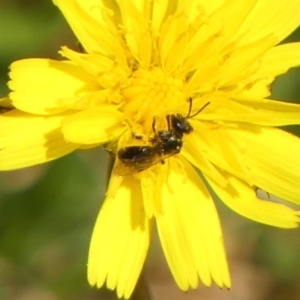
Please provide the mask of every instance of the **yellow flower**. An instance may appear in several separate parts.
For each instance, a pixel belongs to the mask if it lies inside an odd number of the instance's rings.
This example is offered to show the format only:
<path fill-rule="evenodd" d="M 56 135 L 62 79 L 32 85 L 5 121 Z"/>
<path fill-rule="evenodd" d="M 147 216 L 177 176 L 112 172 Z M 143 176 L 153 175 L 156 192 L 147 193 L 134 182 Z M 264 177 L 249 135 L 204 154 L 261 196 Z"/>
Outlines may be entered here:
<path fill-rule="evenodd" d="M 218 216 L 212 199 L 205 184 L 191 164 L 198 168 L 206 182 L 231 209 L 244 216 L 259 222 L 284 228 L 298 227 L 300 213 L 282 204 L 257 199 L 255 190 L 259 188 L 293 203 L 300 204 L 300 139 L 275 127 L 300 123 L 300 106 L 266 99 L 270 94 L 269 86 L 275 77 L 300 64 L 300 43 L 275 46 L 299 25 L 299 0 L 276 1 L 264 0 L 173 1 L 131 0 L 124 1 L 82 0 L 55 0 L 56 4 L 65 16 L 84 49 L 80 54 L 63 46 L 61 53 L 65 60 L 29 59 L 14 62 L 11 66 L 9 86 L 12 91 L 8 97 L 15 109 L 0 115 L 0 168 L 7 171 L 53 160 L 77 149 L 97 146 L 111 142 L 117 144 L 117 150 L 135 145 L 149 149 L 155 148 L 155 137 L 160 130 L 172 131 L 167 122 L 167 115 L 188 116 L 191 98 L 192 117 L 184 119 L 193 127 L 193 132 L 177 137 L 183 144 L 179 154 L 172 155 L 140 172 L 120 176 L 118 170 L 127 165 L 117 160 L 106 197 L 96 223 L 91 241 L 88 264 L 88 279 L 91 285 L 101 286 L 106 282 L 108 288 L 116 289 L 119 297 L 129 298 L 143 266 L 149 245 L 151 232 L 155 221 L 164 252 L 174 278 L 181 289 L 196 288 L 199 281 L 208 287 L 214 282 L 221 287 L 231 287 Z M 206 104 L 202 112 L 196 113 Z"/>

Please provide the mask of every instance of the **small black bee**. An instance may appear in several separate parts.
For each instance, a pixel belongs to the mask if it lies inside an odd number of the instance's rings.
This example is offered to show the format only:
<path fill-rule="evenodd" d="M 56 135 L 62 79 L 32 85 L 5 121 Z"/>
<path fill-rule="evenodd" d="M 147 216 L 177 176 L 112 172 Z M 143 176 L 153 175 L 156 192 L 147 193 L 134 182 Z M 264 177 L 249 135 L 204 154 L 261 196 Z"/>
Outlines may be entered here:
<path fill-rule="evenodd" d="M 143 171 L 159 162 L 164 163 L 164 160 L 179 153 L 180 153 L 183 143 L 182 139 L 184 134 L 190 134 L 194 129 L 188 121 L 188 119 L 198 114 L 210 104 L 210 102 L 207 103 L 193 115 L 190 115 L 192 107 L 192 98 L 190 98 L 190 107 L 187 116 L 185 117 L 180 114 L 171 114 L 166 116 L 168 126 L 168 130 L 160 130 L 156 133 L 155 124 L 155 119 L 153 120 L 152 129 L 153 127 L 154 136 L 148 141 L 152 144 L 144 146 L 130 146 L 119 149 L 117 153 L 117 156 L 120 163 L 116 165 L 115 170 L 116 173 L 121 176 L 125 176 Z"/>

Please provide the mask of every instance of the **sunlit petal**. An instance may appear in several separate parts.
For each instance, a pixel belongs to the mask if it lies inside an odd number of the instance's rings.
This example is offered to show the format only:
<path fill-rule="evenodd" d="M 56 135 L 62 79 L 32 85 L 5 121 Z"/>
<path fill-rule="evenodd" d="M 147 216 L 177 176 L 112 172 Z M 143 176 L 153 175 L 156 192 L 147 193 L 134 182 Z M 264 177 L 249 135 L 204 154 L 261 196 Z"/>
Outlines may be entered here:
<path fill-rule="evenodd" d="M 255 80 L 262 79 L 266 77 L 270 77 L 272 78 L 279 75 L 287 72 L 290 68 L 295 67 L 300 65 L 300 42 L 296 43 L 292 43 L 280 45 L 276 47 L 272 48 L 268 51 L 262 56 L 260 66 L 256 72 L 251 76 L 249 76 L 249 80 Z"/>
<path fill-rule="evenodd" d="M 120 8 L 123 22 L 127 30 L 126 36 L 126 40 L 131 52 L 140 63 L 146 68 L 150 67 L 151 58 L 152 52 L 152 45 L 151 32 L 148 23 L 147 17 L 150 17 L 150 12 L 149 7 L 145 6 L 144 9 L 144 13 L 135 5 L 134 1 L 119 1 Z M 144 1 L 138 1 L 140 5 Z"/>
<path fill-rule="evenodd" d="M 124 130 L 120 120 L 121 114 L 114 110 L 110 108 L 106 108 L 98 109 L 88 110 L 83 111 L 72 115 L 65 119 L 62 124 L 62 132 L 66 140 L 74 143 L 87 144 L 99 144 L 104 143 L 110 140 L 116 139 Z"/>
<path fill-rule="evenodd" d="M 80 145 L 68 142 L 66 142 L 60 130 L 62 120 L 71 114 L 67 113 L 54 116 L 37 116 L 29 114 L 17 110 L 13 110 L 4 114 L 0 115 L 1 130 L 0 133 L 0 170 L 11 170 L 25 167 L 47 162 L 56 159 L 69 153 L 80 147 Z"/>
<path fill-rule="evenodd" d="M 266 127 L 251 126 L 240 124 L 236 126 L 220 126 L 216 133 L 212 130 L 210 131 L 211 141 L 218 139 L 218 146 L 210 145 L 207 144 L 208 132 L 202 135 L 205 146 L 204 147 L 208 146 L 205 151 L 211 151 L 210 160 L 221 168 L 254 186 L 259 187 L 281 198 L 300 205 L 300 174 L 299 170 L 300 160 L 299 156 L 300 150 L 300 141 L 297 137 L 278 129 Z M 225 163 L 218 159 L 218 155 L 228 158 Z M 199 146 L 204 145 L 199 142 Z"/>
<path fill-rule="evenodd" d="M 221 98 L 214 99 L 202 114 L 197 116 L 198 119 L 214 121 L 214 120 L 236 122 L 249 123 L 267 126 L 281 126 L 295 124 L 300 124 L 300 104 L 282 102 L 274 100 L 255 98 L 250 98 L 244 99 L 243 97 L 234 99 L 235 101 L 229 99 Z M 194 127 L 199 127 L 199 122 L 190 121 Z M 224 101 L 226 101 L 226 105 L 224 105 Z"/>
<path fill-rule="evenodd" d="M 235 142 L 229 135 L 226 130 L 222 130 L 222 126 L 220 125 L 203 126 L 203 127 L 199 124 L 195 123 L 194 126 L 195 131 L 190 135 L 185 138 L 189 144 L 194 145 L 194 159 L 197 160 L 197 156 L 196 153 L 203 153 L 208 160 L 214 165 L 246 181 L 249 181 L 250 179 L 249 175 L 242 159 L 239 154 L 241 150 L 236 147 Z M 235 130 L 236 126 L 232 128 Z M 246 148 L 246 145 L 243 146 Z"/>
<path fill-rule="evenodd" d="M 274 226 L 285 228 L 297 228 L 300 221 L 300 213 L 282 204 L 273 202 L 270 200 L 262 200 L 257 198 L 254 187 L 251 187 L 244 182 L 235 177 L 231 176 L 227 173 L 227 178 L 229 182 L 226 188 L 220 186 L 211 180 L 207 178 L 208 182 L 216 193 L 225 204 L 233 210 L 245 217 L 252 219 L 252 220 Z"/>
<path fill-rule="evenodd" d="M 157 224 L 162 246 L 173 275 L 177 283 L 181 289 L 186 290 L 190 287 L 196 288 L 198 284 L 198 276 L 205 286 L 211 286 L 212 279 L 221 287 L 230 287 L 230 280 L 225 255 L 221 230 L 217 213 L 212 200 L 205 186 L 197 174 L 187 162 L 182 159 L 176 167 L 176 161 L 170 164 L 170 168 L 166 183 L 163 187 L 162 192 L 162 199 L 165 210 L 164 214 L 157 217 Z M 185 169 L 178 169 L 180 165 Z"/>
<path fill-rule="evenodd" d="M 12 91 L 9 95 L 14 106 L 19 109 L 34 114 L 52 114 L 62 112 L 66 110 L 64 99 L 74 99 L 73 102 L 83 94 L 98 91 L 99 85 L 93 77 L 81 68 L 68 61 L 57 61 L 46 59 L 27 59 L 14 62 L 11 66 L 11 71 L 9 74 L 11 79 L 8 84 Z"/>
<path fill-rule="evenodd" d="M 95 225 L 90 246 L 88 265 L 88 279 L 91 285 L 96 285 L 100 288 L 107 280 L 107 287 L 111 289 L 117 289 L 118 296 L 128 299 L 132 292 L 144 263 L 146 254 L 149 246 L 150 232 L 150 224 L 145 215 L 143 208 L 142 196 L 139 182 L 131 177 L 126 177 L 112 199 L 107 197 L 103 204 Z"/>
<path fill-rule="evenodd" d="M 300 22 L 300 16 L 299 12 L 300 2 L 299 0 L 280 1 L 268 0 L 258 0 L 254 8 L 248 16 L 238 32 L 241 37 L 243 45 L 256 40 L 262 38 L 272 31 L 277 38 L 277 42 L 280 42 L 282 40 L 298 27 Z"/>
<path fill-rule="evenodd" d="M 105 18 L 108 17 L 108 14 L 117 11 L 117 7 L 112 1 L 110 5 L 113 10 L 107 10 L 101 1 L 97 0 L 88 0 L 84 1 L 72 0 L 54 0 L 54 2 L 59 8 L 61 10 L 78 39 L 86 51 L 91 54 L 100 54 L 110 56 L 113 54 L 113 49 L 112 45 L 118 41 L 117 37 L 115 37 L 112 31 L 114 27 L 108 28 Z M 106 0 L 106 5 L 110 4 Z"/>

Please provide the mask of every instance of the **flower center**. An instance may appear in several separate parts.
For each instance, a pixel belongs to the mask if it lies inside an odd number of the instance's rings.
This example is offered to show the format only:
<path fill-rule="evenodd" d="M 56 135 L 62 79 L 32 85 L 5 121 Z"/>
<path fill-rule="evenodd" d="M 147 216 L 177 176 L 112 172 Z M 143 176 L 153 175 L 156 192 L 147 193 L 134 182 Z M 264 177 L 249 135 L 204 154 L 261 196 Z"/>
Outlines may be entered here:
<path fill-rule="evenodd" d="M 182 104 L 186 102 L 186 96 L 182 91 L 183 85 L 183 81 L 166 74 L 159 68 L 154 68 L 150 70 L 139 69 L 135 72 L 131 80 L 131 84 L 124 90 L 123 94 L 125 102 L 123 109 L 125 121 L 126 121 L 134 132 L 146 135 L 151 135 L 153 118 L 160 117 L 165 117 L 167 113 L 174 112 Z"/>

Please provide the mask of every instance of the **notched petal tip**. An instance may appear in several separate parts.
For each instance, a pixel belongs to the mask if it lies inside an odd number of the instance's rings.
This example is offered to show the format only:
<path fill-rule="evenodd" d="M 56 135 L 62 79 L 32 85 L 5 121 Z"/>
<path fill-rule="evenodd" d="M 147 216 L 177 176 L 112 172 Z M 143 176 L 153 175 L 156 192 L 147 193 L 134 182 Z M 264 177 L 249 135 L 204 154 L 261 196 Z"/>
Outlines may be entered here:
<path fill-rule="evenodd" d="M 230 287 L 231 285 L 220 225 L 217 213 L 212 200 L 205 186 L 194 169 L 182 158 L 181 159 L 185 172 L 178 172 L 177 168 L 170 168 L 167 178 L 167 182 L 164 186 L 162 192 L 162 199 L 165 210 L 164 214 L 157 217 L 157 222 L 158 230 L 164 252 L 172 273 L 179 287 L 183 290 L 187 290 L 189 287 L 196 288 L 198 284 L 198 277 L 205 286 L 211 286 L 213 280 L 218 286 L 222 286 Z"/>
<path fill-rule="evenodd" d="M 60 125 L 62 120 L 69 115 L 64 114 L 53 116 L 35 116 L 19 111 L 15 109 L 0 116 L 1 129 L 0 136 L 0 170 L 13 170 L 47 162 L 65 155 L 73 151 L 79 147 L 79 144 L 66 143 L 60 131 Z"/>
<path fill-rule="evenodd" d="M 108 289 L 116 289 L 119 298 L 123 297 L 128 299 L 131 295 L 139 276 L 144 263 L 149 245 L 150 237 L 150 223 L 144 213 L 139 182 L 130 176 L 123 178 L 120 186 L 115 192 L 113 197 L 107 198 L 103 204 L 95 225 L 90 246 L 88 262 L 88 279 L 91 284 L 100 287 L 106 282 Z"/>
<path fill-rule="evenodd" d="M 74 106 L 78 97 L 87 94 L 99 91 L 99 85 L 95 77 L 92 76 L 83 69 L 69 61 L 58 61 L 47 59 L 23 59 L 25 60 L 15 61 L 11 66 L 11 71 L 9 74 L 11 79 L 7 84 L 12 91 L 9 96 L 14 106 L 19 109 L 34 114 L 41 114 L 43 115 L 59 113 L 69 109 L 62 100 L 67 99 L 73 99 Z"/>
<path fill-rule="evenodd" d="M 220 199 L 231 209 L 243 216 L 258 222 L 268 225 L 284 228 L 294 228 L 299 226 L 300 219 L 299 216 L 299 212 L 283 204 L 273 202 L 269 199 L 265 200 L 260 199 L 257 197 L 255 189 L 239 179 L 224 172 L 222 173 L 227 177 L 229 184 L 226 188 L 221 187 L 210 179 L 206 178 L 209 183 Z"/>

